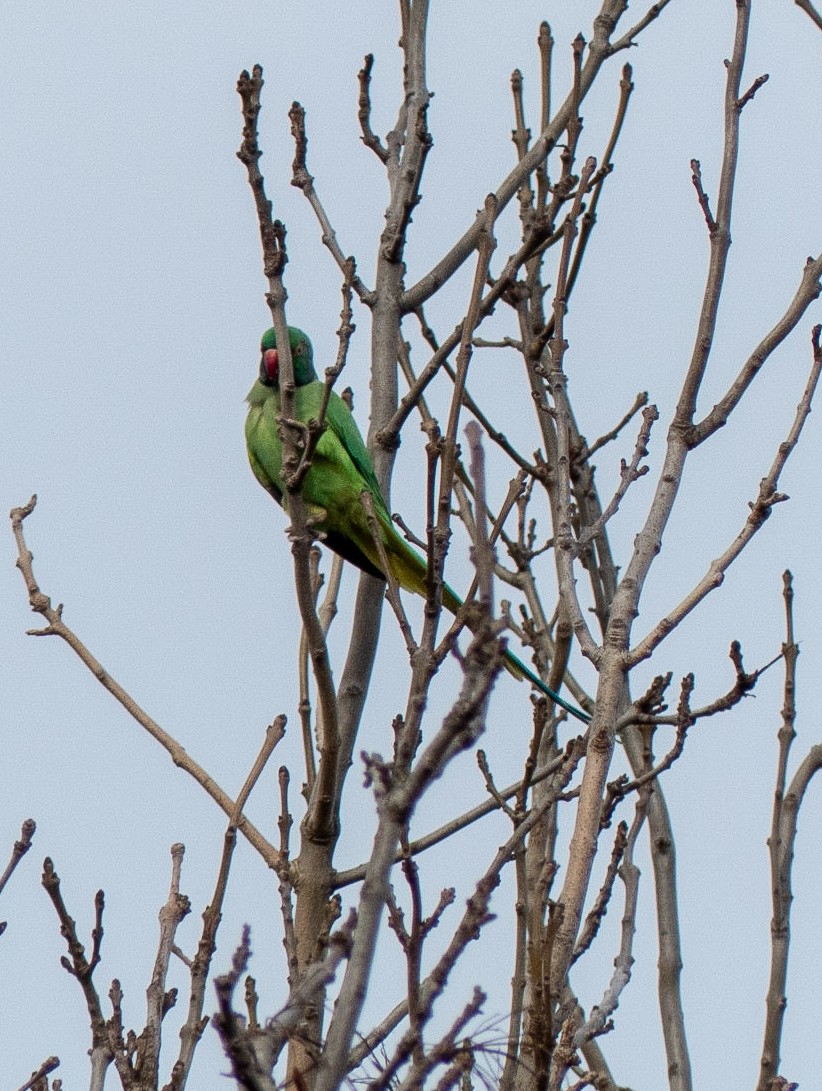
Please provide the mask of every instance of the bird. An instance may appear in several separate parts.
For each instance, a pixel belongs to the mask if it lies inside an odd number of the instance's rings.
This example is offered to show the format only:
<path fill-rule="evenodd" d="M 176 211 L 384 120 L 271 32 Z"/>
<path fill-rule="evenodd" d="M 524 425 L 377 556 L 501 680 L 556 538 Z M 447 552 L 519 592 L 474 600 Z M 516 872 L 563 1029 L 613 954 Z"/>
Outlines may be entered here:
<path fill-rule="evenodd" d="M 342 398 L 332 390 L 328 393 L 323 426 L 299 490 L 312 523 L 324 544 L 360 570 L 386 582 L 385 560 L 398 586 L 425 597 L 427 590 L 427 563 L 397 531 L 380 490 L 371 458 L 351 411 Z M 283 447 L 278 428 L 282 407 L 279 354 L 276 333 L 272 327 L 262 337 L 259 376 L 246 398 L 249 405 L 245 428 L 248 458 L 255 478 L 287 513 L 288 503 L 283 474 Z M 311 340 L 300 328 L 289 326 L 288 333 L 294 380 L 293 417 L 302 422 L 319 420 L 327 386 L 316 377 Z M 553 690 L 506 648 L 503 665 L 517 678 L 526 680 L 571 715 L 587 724 L 592 718 Z M 445 582 L 441 600 L 448 611 L 456 615 L 464 603 Z M 360 497 L 367 491 L 380 536 L 385 562 L 375 541 L 369 517 Z"/>

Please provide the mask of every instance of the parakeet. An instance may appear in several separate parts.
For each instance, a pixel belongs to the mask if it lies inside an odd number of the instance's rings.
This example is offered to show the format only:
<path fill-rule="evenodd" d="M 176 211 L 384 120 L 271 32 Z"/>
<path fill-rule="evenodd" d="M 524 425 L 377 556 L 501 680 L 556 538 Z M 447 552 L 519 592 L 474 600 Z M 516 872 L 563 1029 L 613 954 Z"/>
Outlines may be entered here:
<path fill-rule="evenodd" d="M 374 577 L 385 580 L 381 559 L 360 494 L 369 492 L 386 556 L 398 585 L 425 597 L 427 563 L 397 532 L 379 488 L 371 459 L 348 405 L 332 390 L 326 406 L 324 429 L 318 441 L 300 491 L 321 540 L 343 558 Z M 274 329 L 269 329 L 262 337 L 259 377 L 247 397 L 249 408 L 245 428 L 248 457 L 255 477 L 277 502 L 287 510 L 287 499 L 282 476 L 283 451 L 277 428 L 281 407 L 277 342 Z M 325 388 L 314 370 L 312 345 L 306 333 L 295 327 L 288 327 L 295 386 L 293 412 L 296 420 L 319 420 Z M 524 678 L 575 717 L 587 724 L 591 718 L 550 689 L 543 681 L 510 652 L 505 652 L 505 666 L 516 678 Z M 463 603 L 450 587 L 443 585 L 443 605 L 455 615 Z"/>

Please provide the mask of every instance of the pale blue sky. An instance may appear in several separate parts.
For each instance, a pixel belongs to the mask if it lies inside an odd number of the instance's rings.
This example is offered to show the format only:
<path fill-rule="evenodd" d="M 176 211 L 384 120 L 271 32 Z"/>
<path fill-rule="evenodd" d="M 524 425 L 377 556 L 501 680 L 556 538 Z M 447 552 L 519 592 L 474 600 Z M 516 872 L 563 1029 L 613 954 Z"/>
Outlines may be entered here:
<path fill-rule="evenodd" d="M 243 398 L 256 373 L 259 335 L 268 324 L 255 214 L 236 150 L 241 135 L 236 75 L 257 61 L 265 66 L 262 166 L 276 211 L 288 224 L 289 319 L 310 331 L 320 364 L 332 359 L 340 304 L 338 281 L 309 207 L 290 183 L 289 104 L 297 97 L 308 112 L 309 166 L 344 247 L 369 281 L 387 193 L 378 161 L 357 139 L 356 73 L 366 52 L 374 52 L 374 128 L 390 127 L 400 98 L 395 6 L 305 4 L 133 4 L 6 1 L 0 36 L 0 199 L 6 236 L 0 259 L 0 352 L 8 377 L 2 411 L 1 509 L 41 498 L 26 528 L 39 580 L 104 666 L 231 792 L 238 790 L 273 715 L 286 711 L 292 729 L 250 805 L 255 821 L 273 826 L 277 764 L 292 764 L 295 803 L 300 782 L 293 663 L 297 630 L 284 518 L 252 479 L 242 446 Z M 17 984 L 0 1011 L 0 1084 L 17 1087 L 52 1052 L 66 1089 L 86 1084 L 88 1032 L 80 989 L 57 964 L 64 945 L 39 879 L 42 858 L 53 856 L 71 912 L 87 937 L 95 890 L 105 888 L 108 906 L 99 991 L 120 976 L 131 1024 L 141 1028 L 158 910 L 168 888 L 168 846 L 180 839 L 188 846 L 183 885 L 195 908 L 180 937 L 191 948 L 212 889 L 225 819 L 56 640 L 25 637 L 31 622 L 8 530 L 0 538 L 0 696 L 5 743 L 0 772 L 0 861 L 28 815 L 39 823 L 34 847 L 0 901 L 0 979 Z M 611 426 L 644 388 L 662 411 L 650 462 L 656 466 L 681 370 L 690 353 L 707 252 L 706 233 L 690 182 L 689 159 L 701 158 L 706 187 L 715 196 L 721 137 L 719 110 L 735 6 L 732 0 L 675 0 L 630 56 L 636 88 L 589 258 L 568 318 L 569 372 L 583 431 L 591 440 Z M 686 753 L 664 782 L 678 838 L 687 1013 L 696 1087 L 751 1088 L 758 1070 L 770 915 L 766 849 L 782 679 L 776 670 L 737 712 L 693 730 Z M 789 0 L 754 0 L 747 82 L 766 70 L 772 77 L 746 112 L 727 295 L 703 404 L 708 407 L 793 295 L 806 257 L 822 247 L 819 193 L 822 36 Z M 457 238 L 513 162 L 509 72 L 522 67 L 536 129 L 536 31 L 543 17 L 555 28 L 558 82 L 568 75 L 568 44 L 579 28 L 589 37 L 594 0 L 506 5 L 477 0 L 472 5 L 432 4 L 430 41 L 432 151 L 407 255 L 414 280 Z M 815 413 L 782 483 L 789 495 L 717 594 L 640 674 L 695 671 L 701 701 L 728 687 L 727 646 L 739 637 L 751 668 L 777 652 L 781 638 L 781 571 L 794 569 L 801 654 L 797 756 L 818 740 L 820 637 L 818 461 L 821 438 Z M 816 305 L 711 449 L 694 457 L 638 627 L 642 629 L 677 601 L 739 529 L 804 386 Z M 818 1080 L 818 830 L 822 815 L 816 789 L 805 804 L 795 871 L 794 937 L 783 1071 L 805 1090 Z M 605 1047 L 618 1081 L 648 1091 L 665 1086 L 665 1063 L 656 1027 L 654 910 L 646 857 L 635 973 Z M 274 1011 L 284 997 L 274 876 L 241 844 L 214 966 L 224 970 L 243 921 L 250 921 L 263 1011 Z M 363 728 L 363 746 L 388 752 L 391 718 L 405 703 L 396 683 L 402 642 L 386 615 L 376 683 Z M 584 108 L 583 153 L 599 155 L 610 126 L 623 57 L 615 59 Z M 473 386 L 515 436 L 525 411 L 494 372 L 494 357 L 477 354 Z M 419 526 L 419 441 L 412 425 L 398 461 L 391 502 Z M 457 786 L 469 803 L 484 795 L 469 759 L 418 815 L 418 833 L 436 824 Z M 368 317 L 361 309 L 348 374 L 361 427 L 367 428 Z M 650 477 L 636 487 L 611 531 L 623 563 L 652 489 Z M 209 1029 L 190 1086 L 216 1089 L 227 1066 Z M 471 890 L 451 851 L 429 859 L 428 890 L 456 882 L 459 905 Z M 584 1003 L 595 1003 L 610 973 L 617 914 L 604 936 L 598 976 L 577 978 Z M 528 708 L 522 688 L 503 678 L 494 716 L 503 764 L 510 700 Z M 348 571 L 332 649 L 338 671 L 355 577 Z M 465 290 L 455 282 L 429 316 L 449 330 Z M 503 1011 L 511 958 L 504 954 L 497 973 L 504 990 L 484 1009 L 490 1022 Z M 453 1004 L 460 1007 L 484 964 L 466 960 Z M 359 829 L 369 829 L 374 806 L 352 777 Z M 606 496 L 632 437 L 598 471 Z M 368 839 L 341 845 L 342 867 L 365 858 Z M 500 308 L 492 329 L 513 334 L 513 320 Z M 506 827 L 490 822 L 486 846 L 490 854 Z M 466 842 L 459 858 L 481 866 L 483 854 Z M 501 231 L 501 255 L 514 241 L 514 221 Z M 452 583 L 468 582 L 458 559 Z"/>

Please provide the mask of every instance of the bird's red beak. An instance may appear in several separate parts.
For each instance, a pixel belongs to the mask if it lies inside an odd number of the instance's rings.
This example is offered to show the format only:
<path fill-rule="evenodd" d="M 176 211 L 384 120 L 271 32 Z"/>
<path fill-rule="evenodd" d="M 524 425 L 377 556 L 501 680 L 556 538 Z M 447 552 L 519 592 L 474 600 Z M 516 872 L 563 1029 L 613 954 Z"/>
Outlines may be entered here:
<path fill-rule="evenodd" d="M 275 349 L 268 349 L 263 352 L 262 360 L 263 368 L 270 383 L 274 383 L 278 380 L 279 362 L 278 351 Z"/>

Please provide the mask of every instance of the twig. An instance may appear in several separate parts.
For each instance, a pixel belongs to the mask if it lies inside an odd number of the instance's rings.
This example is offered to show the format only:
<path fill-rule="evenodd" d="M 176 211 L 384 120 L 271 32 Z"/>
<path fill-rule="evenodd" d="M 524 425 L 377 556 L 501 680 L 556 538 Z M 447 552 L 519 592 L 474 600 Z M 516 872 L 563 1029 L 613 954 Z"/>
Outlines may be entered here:
<path fill-rule="evenodd" d="M 771 831 L 768 841 L 772 893 L 771 962 L 759 1079 L 756 1091 L 772 1091 L 780 1066 L 780 1048 L 787 998 L 787 981 L 792 893 L 792 869 L 798 813 L 811 779 L 822 766 L 822 745 L 813 746 L 786 791 L 789 752 L 795 738 L 796 696 L 796 672 L 799 649 L 794 637 L 792 574 L 786 570 L 783 576 L 783 596 L 786 619 L 786 637 L 783 646 L 783 657 L 785 662 L 784 701 L 781 726 L 778 735 L 778 758 Z"/>
<path fill-rule="evenodd" d="M 476 570 L 479 595 L 479 601 L 492 615 L 493 611 L 493 586 L 494 552 L 488 535 L 485 484 L 485 463 L 481 440 L 482 432 L 476 421 L 469 421 L 465 429 L 470 451 L 470 470 L 474 491 L 476 516 L 474 526 L 473 549 L 473 560 Z"/>
<path fill-rule="evenodd" d="M 33 496 L 27 504 L 11 511 L 10 516 L 18 550 L 17 564 L 26 585 L 31 609 L 46 618 L 47 624 L 43 629 L 29 631 L 30 635 L 55 635 L 64 640 L 97 679 L 141 726 L 167 751 L 175 764 L 189 774 L 207 793 L 229 817 L 234 813 L 235 803 L 200 765 L 190 757 L 183 747 L 157 724 L 111 676 L 70 628 L 62 620 L 63 606 L 53 608 L 49 597 L 42 592 L 35 579 L 32 566 L 33 555 L 27 548 L 23 532 L 23 522 L 34 510 L 37 498 Z M 276 871 L 281 862 L 277 851 L 246 817 L 241 817 L 238 828 L 271 868 Z"/>
<path fill-rule="evenodd" d="M 794 0 L 795 4 L 808 15 L 820 30 L 822 30 L 822 16 L 810 1 L 812 0 Z"/>
<path fill-rule="evenodd" d="M 316 779 L 316 763 L 314 738 L 312 733 L 311 706 L 309 683 L 309 649 L 307 633 L 305 627 L 301 625 L 298 655 L 299 704 L 298 709 L 300 718 L 305 776 L 304 792 L 306 800 L 310 799 Z M 312 586 L 315 590 L 315 597 L 320 592 L 324 579 L 319 569 L 321 554 L 319 546 L 313 545 L 309 555 L 309 570 Z M 328 627 L 321 621 L 324 633 L 328 633 Z M 340 559 L 334 553 L 335 560 Z"/>
<path fill-rule="evenodd" d="M 436 1001 L 444 990 L 453 967 L 469 943 L 477 939 L 481 929 L 491 918 L 489 907 L 491 896 L 499 883 L 502 870 L 513 858 L 517 849 L 546 812 L 556 801 L 557 796 L 569 781 L 582 757 L 582 746 L 577 744 L 565 757 L 565 764 L 556 786 L 556 793 L 552 793 L 518 825 L 497 852 L 469 898 L 463 916 L 446 949 L 420 989 L 420 1003 L 424 1005 L 424 1011 L 430 1014 Z M 387 1087 L 393 1075 L 410 1054 L 414 1044 L 414 1035 L 406 1031 L 397 1045 L 390 1061 L 385 1067 L 375 1087 Z"/>
<path fill-rule="evenodd" d="M 785 439 L 780 444 L 768 473 L 761 481 L 757 498 L 750 505 L 750 512 L 742 529 L 722 554 L 711 563 L 707 572 L 691 592 L 628 653 L 628 664 L 632 666 L 648 657 L 667 635 L 713 590 L 723 582 L 725 573 L 751 539 L 760 530 L 774 506 L 788 498 L 776 490 L 781 473 L 797 443 L 810 410 L 813 398 L 822 370 L 822 348 L 819 343 L 822 326 L 817 325 L 812 332 L 813 362 L 806 385 L 792 424 Z"/>
<path fill-rule="evenodd" d="M 464 1053 L 464 1046 L 458 1040 L 471 1020 L 479 1014 L 486 999 L 486 994 L 480 989 L 475 987 L 472 998 L 452 1024 L 446 1034 L 425 1054 L 412 1064 L 404 1077 L 396 1086 L 398 1091 L 414 1091 L 418 1088 L 424 1086 L 426 1076 L 441 1064 L 448 1062 Z M 381 1079 L 372 1084 L 374 1091 L 385 1086 Z M 463 1071 L 465 1060 L 460 1057 L 457 1071 Z M 441 1082 L 436 1091 L 440 1091 L 451 1084 Z"/>
<path fill-rule="evenodd" d="M 737 101 L 737 109 L 740 111 L 751 101 L 757 92 L 769 79 L 769 75 L 766 73 L 757 77 L 748 89 Z"/>
<path fill-rule="evenodd" d="M 261 93 L 264 82 L 262 66 L 254 65 L 251 75 L 245 69 L 238 78 L 237 89 L 242 101 L 243 125 L 242 144 L 236 155 L 246 167 L 256 206 L 263 250 L 265 274 L 270 280 L 281 276 L 287 259 L 284 243 L 285 239 L 285 227 L 279 220 L 272 220 L 272 206 L 265 193 L 264 180 L 259 168 L 259 160 L 262 154 L 258 142 L 257 130 L 259 113 L 261 108 Z"/>
<path fill-rule="evenodd" d="M 596 167 L 596 160 L 589 156 L 582 170 L 577 194 L 565 222 L 563 244 L 558 271 L 553 309 L 554 327 L 550 343 L 550 368 L 548 386 L 556 407 L 557 419 L 556 429 L 557 441 L 556 465 L 557 479 L 557 506 L 555 522 L 555 550 L 560 596 L 567 610 L 582 652 L 595 663 L 599 662 L 600 654 L 583 614 L 576 589 L 573 568 L 573 541 L 571 521 L 571 469 L 570 436 L 572 417 L 567 391 L 567 379 L 562 368 L 566 346 L 564 335 L 564 319 L 567 302 L 567 278 L 572 245 L 577 232 L 577 221 L 581 211 L 582 195 Z"/>
<path fill-rule="evenodd" d="M 635 24 L 619 39 L 610 46 L 612 54 L 634 45 L 636 39 L 643 30 L 659 16 L 670 0 L 657 0 L 649 8 L 644 16 Z"/>
<path fill-rule="evenodd" d="M 592 525 L 584 528 L 579 534 L 574 548 L 578 556 L 586 546 L 600 535 L 608 521 L 615 515 L 631 484 L 638 480 L 648 472 L 649 466 L 641 465 L 642 459 L 647 458 L 650 433 L 653 425 L 659 417 L 659 412 L 654 404 L 643 409 L 643 422 L 639 430 L 634 452 L 629 465 L 623 458 L 620 465 L 620 482 L 611 500 L 599 517 Z"/>
<path fill-rule="evenodd" d="M 33 1072 L 29 1080 L 20 1087 L 17 1091 L 34 1091 L 36 1085 L 42 1081 L 53 1071 L 59 1066 L 61 1060 L 56 1056 L 51 1056 L 45 1060 L 37 1070 Z"/>
<path fill-rule="evenodd" d="M 387 163 L 388 157 L 388 152 L 380 140 L 374 133 L 371 127 L 371 112 L 370 83 L 374 60 L 373 54 L 366 54 L 364 64 L 358 75 L 360 89 L 358 103 L 358 117 L 362 133 L 363 142 L 372 150 L 383 163 Z"/>
<path fill-rule="evenodd" d="M 622 821 L 618 827 L 606 874 L 592 908 L 588 914 L 574 950 L 572 964 L 577 961 L 590 947 L 599 931 L 610 901 L 616 876 L 625 851 L 628 837 L 628 824 Z"/>
<path fill-rule="evenodd" d="M 415 856 L 440 843 L 482 818 L 499 810 L 499 804 L 495 798 L 489 798 L 463 814 L 451 820 L 430 833 L 409 843 L 406 851 Z M 568 759 L 569 751 L 566 747 L 566 752 L 557 756 L 545 766 L 535 771 L 531 777 L 530 783 L 535 784 L 558 773 Z M 363 864 L 350 869 L 338 872 L 335 877 L 335 890 L 363 880 L 367 865 Z M 521 779 L 497 792 L 502 799 L 510 799 L 517 795 L 521 787 Z M 577 745 L 584 746 L 583 740 L 578 737 L 569 741 L 568 748 Z M 400 862 L 403 854 L 398 852 L 394 862 Z"/>
<path fill-rule="evenodd" d="M 701 444 L 718 429 L 723 427 L 762 367 L 776 349 L 794 329 L 812 302 L 817 299 L 822 291 L 820 280 L 822 276 L 822 255 L 816 259 L 808 259 L 796 294 L 782 316 L 750 355 L 727 392 L 706 415 L 702 421 L 694 424 L 687 434 L 688 445 L 693 448 Z M 816 355 L 816 340 L 813 348 Z"/>
<path fill-rule="evenodd" d="M 638 393 L 632 406 L 616 425 L 608 432 L 599 437 L 590 447 L 584 446 L 577 456 L 578 460 L 589 459 L 603 447 L 617 438 L 621 432 L 639 411 L 648 404 L 648 391 Z"/>
<path fill-rule="evenodd" d="M 102 890 L 95 897 L 95 929 L 94 948 L 91 961 L 86 960 L 84 948 L 77 935 L 75 922 L 69 914 L 60 890 L 60 880 L 49 857 L 44 860 L 42 883 L 57 913 L 61 928 L 61 933 L 66 941 L 70 957 L 61 956 L 61 964 L 79 983 L 84 995 L 91 1025 L 92 1036 L 91 1061 L 92 1071 L 91 1088 L 102 1090 L 106 1070 L 115 1057 L 110 1043 L 106 1021 L 103 1016 L 99 995 L 92 979 L 94 968 L 99 963 L 100 951 L 99 942 L 102 935 L 101 920 L 103 903 Z"/>
<path fill-rule="evenodd" d="M 645 821 L 647 797 L 642 795 L 637 802 L 634 819 L 625 843 L 625 850 L 619 872 L 625 888 L 625 904 L 622 921 L 620 949 L 614 963 L 614 973 L 600 1003 L 592 1008 L 588 1020 L 574 1035 L 574 1045 L 578 1048 L 587 1040 L 604 1031 L 631 976 L 633 939 L 635 934 L 640 872 L 632 860 L 638 835 Z"/>
<path fill-rule="evenodd" d="M 159 912 L 160 934 L 151 980 L 146 991 L 147 1015 L 145 1027 L 141 1035 L 141 1071 L 152 1074 L 159 1084 L 159 1063 L 162 1040 L 162 1023 L 167 1013 L 176 1004 L 177 988 L 166 990 L 169 966 L 178 927 L 191 910 L 190 898 L 180 892 L 181 871 L 185 848 L 180 842 L 171 846 L 172 870 L 168 899 Z M 115 1050 L 115 1064 L 120 1073 L 122 1059 Z"/>
<path fill-rule="evenodd" d="M 289 986 L 295 984 L 298 979 L 300 971 L 293 914 L 293 883 L 290 868 L 284 868 L 279 878 L 279 890 L 283 923 L 283 943 L 286 953 Z M 287 768 L 283 766 L 279 771 L 278 778 L 280 794 L 280 814 L 278 821 L 280 836 L 280 851 L 287 862 L 290 858 L 289 835 L 293 823 L 288 800 L 288 791 L 290 776 Z"/>
<path fill-rule="evenodd" d="M 227 1056 L 231 1063 L 233 1076 L 246 1091 L 277 1091 L 277 1086 L 254 1048 L 254 1039 L 262 1036 L 262 1032 L 250 1028 L 247 1032 L 242 1019 L 235 1014 L 232 1005 L 233 994 L 240 977 L 245 971 L 250 955 L 250 929 L 246 925 L 243 930 L 242 941 L 233 956 L 231 970 L 214 981 L 219 1011 L 211 1019 L 220 1036 Z"/>
<path fill-rule="evenodd" d="M 709 236 L 713 237 L 717 230 L 717 224 L 711 211 L 709 199 L 704 189 L 702 179 L 700 161 L 694 158 L 690 162 L 692 174 L 692 181 L 695 188 L 700 206 L 702 209 L 708 230 Z"/>
<path fill-rule="evenodd" d="M 313 177 L 307 169 L 307 137 L 305 125 L 305 111 L 299 102 L 294 101 L 289 111 L 292 135 L 295 143 L 295 155 L 293 163 L 291 184 L 302 191 L 314 212 L 322 229 L 322 242 L 327 247 L 341 271 L 346 272 L 346 268 L 349 263 L 353 264 L 353 258 L 345 256 L 338 242 L 336 233 L 315 190 Z M 359 276 L 354 274 L 351 278 L 351 286 L 361 300 L 368 305 L 374 301 L 374 291 L 366 287 Z"/>
<path fill-rule="evenodd" d="M 567 128 L 570 120 L 590 89 L 604 61 L 615 52 L 632 44 L 636 38 L 665 8 L 670 0 L 659 0 L 633 28 L 617 42 L 611 43 L 610 38 L 625 8 L 604 1 L 594 21 L 594 33 L 592 46 L 581 69 L 579 86 L 576 92 L 570 93 L 523 158 L 516 165 L 493 194 L 500 213 L 517 193 L 522 183 L 547 157 Z M 401 303 L 403 314 L 413 311 L 422 304 L 458 270 L 476 248 L 483 230 L 484 214 L 479 213 L 474 223 L 444 257 L 424 276 L 404 293 Z"/>
<path fill-rule="evenodd" d="M 11 876 L 25 854 L 30 850 L 37 823 L 32 819 L 26 819 L 22 825 L 20 838 L 14 844 L 9 862 L 0 879 L 0 894 L 3 890 Z"/>

